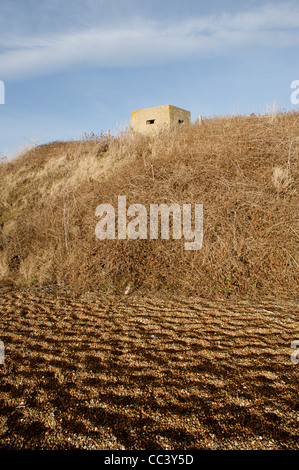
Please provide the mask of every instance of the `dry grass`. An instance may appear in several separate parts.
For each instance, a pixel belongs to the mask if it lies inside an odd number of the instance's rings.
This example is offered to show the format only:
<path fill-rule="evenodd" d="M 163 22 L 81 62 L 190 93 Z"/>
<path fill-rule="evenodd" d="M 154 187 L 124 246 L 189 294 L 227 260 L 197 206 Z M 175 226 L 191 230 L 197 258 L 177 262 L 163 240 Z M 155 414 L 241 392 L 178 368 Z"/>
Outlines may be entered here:
<path fill-rule="evenodd" d="M 140 292 L 161 291 L 189 295 L 221 297 L 271 295 L 289 296 L 296 295 L 298 286 L 298 160 L 299 148 L 298 125 L 299 113 L 276 113 L 270 116 L 241 116 L 206 119 L 201 126 L 194 125 L 162 132 L 157 137 L 131 136 L 125 133 L 114 138 L 87 136 L 79 142 L 56 142 L 31 149 L 10 162 L 0 163 L 0 225 L 0 275 L 2 280 L 10 280 L 19 286 L 32 286 L 53 285 L 77 291 L 111 291 L 122 294 L 129 285 Z M 97 240 L 94 233 L 96 223 L 95 208 L 102 203 L 110 203 L 117 207 L 117 195 L 126 195 L 128 204 L 141 203 L 148 207 L 153 203 L 202 203 L 204 207 L 204 241 L 202 250 L 189 252 L 183 250 L 184 240 Z"/>

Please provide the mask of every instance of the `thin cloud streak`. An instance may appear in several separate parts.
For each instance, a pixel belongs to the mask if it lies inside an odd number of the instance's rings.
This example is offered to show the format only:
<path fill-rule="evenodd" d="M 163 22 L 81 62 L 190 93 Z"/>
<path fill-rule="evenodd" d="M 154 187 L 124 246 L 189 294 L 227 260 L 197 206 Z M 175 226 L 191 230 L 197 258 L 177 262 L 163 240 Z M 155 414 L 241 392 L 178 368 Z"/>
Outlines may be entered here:
<path fill-rule="evenodd" d="M 78 65 L 94 65 L 100 67 L 122 67 L 156 65 L 197 58 L 210 54 L 222 55 L 250 47 L 293 47 L 298 46 L 299 7 L 295 10 L 285 5 L 273 7 L 269 6 L 252 12 L 219 15 L 186 20 L 178 24 L 169 24 L 142 22 L 136 23 L 130 28 L 126 27 L 93 29 L 68 34 L 43 37 L 22 37 L 11 40 L 7 37 L 2 41 L 0 56 L 0 79 L 21 79 L 25 77 L 41 75 L 54 72 Z"/>

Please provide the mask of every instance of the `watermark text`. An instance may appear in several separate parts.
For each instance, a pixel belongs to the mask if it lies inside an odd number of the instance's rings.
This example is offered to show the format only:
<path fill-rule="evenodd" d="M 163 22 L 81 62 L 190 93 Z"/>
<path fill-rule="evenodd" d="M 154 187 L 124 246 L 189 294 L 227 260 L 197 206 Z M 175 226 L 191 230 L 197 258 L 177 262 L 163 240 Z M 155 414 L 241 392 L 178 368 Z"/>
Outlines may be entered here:
<path fill-rule="evenodd" d="M 299 357 L 297 357 L 299 354 L 299 340 L 293 340 L 291 344 L 291 349 L 295 349 L 297 348 L 291 355 L 291 363 L 295 365 L 299 363 Z"/>
<path fill-rule="evenodd" d="M 5 355 L 5 351 L 4 344 L 0 339 L 0 364 L 4 364 Z"/>
<path fill-rule="evenodd" d="M 128 238 L 134 240 L 148 238 L 148 225 L 149 227 L 149 238 L 153 240 L 158 239 L 160 234 L 161 239 L 170 239 L 170 214 L 172 214 L 172 231 L 173 239 L 181 239 L 183 234 L 184 238 L 189 241 L 184 243 L 185 250 L 197 250 L 201 249 L 203 241 L 203 204 L 194 204 L 194 229 L 192 229 L 192 208 L 191 204 L 182 204 L 182 210 L 179 204 L 174 203 L 169 206 L 166 204 L 150 204 L 149 217 L 149 226 L 148 223 L 148 213 L 146 207 L 142 204 L 133 204 L 126 208 L 126 196 L 118 196 L 118 206 L 117 237 L 120 241 Z M 102 204 L 96 207 L 95 214 L 96 217 L 102 217 L 96 225 L 95 232 L 96 237 L 100 240 L 109 239 L 116 239 L 116 219 L 114 207 L 110 204 Z M 127 216 L 132 220 L 127 223 Z"/>
<path fill-rule="evenodd" d="M 1 79 L 0 82 L 0 105 L 3 104 L 5 104 L 5 85 L 3 81 Z"/>
<path fill-rule="evenodd" d="M 290 100 L 292 104 L 296 105 L 299 104 L 299 80 L 294 80 L 293 82 L 292 80 L 290 87 L 293 89 L 295 89 L 291 94 Z"/>

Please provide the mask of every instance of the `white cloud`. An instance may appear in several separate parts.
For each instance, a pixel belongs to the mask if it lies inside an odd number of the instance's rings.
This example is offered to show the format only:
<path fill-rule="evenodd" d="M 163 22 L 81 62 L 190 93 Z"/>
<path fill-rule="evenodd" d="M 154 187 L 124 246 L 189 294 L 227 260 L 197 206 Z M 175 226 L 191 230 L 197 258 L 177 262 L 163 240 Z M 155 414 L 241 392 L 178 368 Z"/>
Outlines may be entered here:
<path fill-rule="evenodd" d="M 238 50 L 244 51 L 245 47 L 290 47 L 298 45 L 299 8 L 285 4 L 275 6 L 264 6 L 256 11 L 195 18 L 172 24 L 156 23 L 144 20 L 136 21 L 129 27 L 96 28 L 67 34 L 55 34 L 42 37 L 25 36 L 19 38 L 6 36 L 2 41 L 0 56 L 0 79 L 16 79 L 58 71 L 73 65 L 96 65 L 102 67 L 132 66 L 157 64 L 199 57 L 205 54 L 223 54 Z"/>

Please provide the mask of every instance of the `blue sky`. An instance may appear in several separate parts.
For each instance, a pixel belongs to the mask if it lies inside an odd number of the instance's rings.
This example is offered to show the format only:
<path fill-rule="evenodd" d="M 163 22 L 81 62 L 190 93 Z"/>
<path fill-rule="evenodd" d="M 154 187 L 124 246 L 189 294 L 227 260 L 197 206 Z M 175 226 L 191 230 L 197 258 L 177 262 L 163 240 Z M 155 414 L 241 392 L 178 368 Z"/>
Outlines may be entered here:
<path fill-rule="evenodd" d="M 5 83 L 5 104 L 0 104 L 0 155 L 10 156 L 28 144 L 80 138 L 86 133 L 99 133 L 108 129 L 114 134 L 129 125 L 131 110 L 166 104 L 171 104 L 191 111 L 191 119 L 195 120 L 199 114 L 203 116 L 262 113 L 275 104 L 280 110 L 298 110 L 298 106 L 291 103 L 291 82 L 299 79 L 299 1 L 214 0 L 63 0 L 0 0 L 0 79 Z"/>

